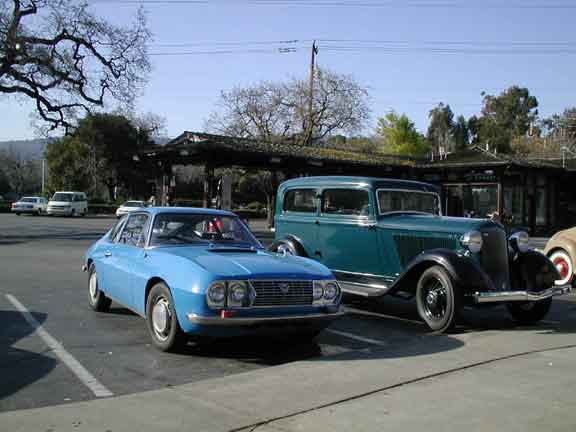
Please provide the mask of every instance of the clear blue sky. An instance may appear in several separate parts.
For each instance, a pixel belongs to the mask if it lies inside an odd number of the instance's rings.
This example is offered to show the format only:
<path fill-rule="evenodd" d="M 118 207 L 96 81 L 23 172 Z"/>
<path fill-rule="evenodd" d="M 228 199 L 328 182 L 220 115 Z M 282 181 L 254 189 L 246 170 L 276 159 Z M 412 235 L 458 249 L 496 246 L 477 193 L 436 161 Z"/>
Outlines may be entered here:
<path fill-rule="evenodd" d="M 366 133 L 371 133 L 377 117 L 392 109 L 408 115 L 424 133 L 428 125 L 428 112 L 437 102 L 449 103 L 455 113 L 469 116 L 479 112 L 481 105 L 480 92 L 497 93 L 514 84 L 528 87 L 539 100 L 541 115 L 545 116 L 576 104 L 574 85 L 576 54 L 574 23 L 576 19 L 576 3 L 566 0 L 451 0 L 442 1 L 428 0 L 347 0 L 343 1 L 311 0 L 305 5 L 298 1 L 266 1 L 260 4 L 248 1 L 207 0 L 203 3 L 150 3 L 145 5 L 155 37 L 150 53 L 171 52 L 211 51 L 228 48 L 216 44 L 226 42 L 328 39 L 397 41 L 410 42 L 410 50 L 401 49 L 399 54 L 380 49 L 349 52 L 334 52 L 326 49 L 327 43 L 320 43 L 318 59 L 319 66 L 352 75 L 362 84 L 368 87 L 372 98 L 373 120 Z M 265 80 L 280 80 L 293 76 L 305 76 L 309 66 L 309 49 L 300 48 L 296 53 L 281 54 L 273 52 L 274 45 L 242 46 L 233 49 L 244 50 L 248 48 L 267 49 L 270 53 L 249 53 L 160 56 L 152 57 L 154 68 L 144 94 L 137 102 L 138 112 L 155 112 L 167 118 L 168 135 L 175 136 L 185 130 L 202 130 L 204 120 L 213 109 L 221 90 Z M 33 138 L 28 114 L 34 106 L 0 96 L 0 140 Z M 95 12 L 119 23 L 128 21 L 138 6 L 134 4 L 91 0 Z M 167 47 L 160 44 L 205 43 L 210 44 L 184 47 Z M 545 55 L 541 52 L 559 49 L 558 41 L 566 52 Z M 449 48 L 457 53 L 429 51 L 431 47 Z M 509 54 L 492 54 L 493 49 L 507 49 Z M 487 54 L 471 54 L 469 50 L 488 50 Z M 359 46 L 357 42 L 342 42 L 338 45 Z M 527 48 L 529 53 L 514 54 Z M 295 46 L 310 44 L 303 41 Z M 374 46 L 388 46 L 381 42 Z"/>

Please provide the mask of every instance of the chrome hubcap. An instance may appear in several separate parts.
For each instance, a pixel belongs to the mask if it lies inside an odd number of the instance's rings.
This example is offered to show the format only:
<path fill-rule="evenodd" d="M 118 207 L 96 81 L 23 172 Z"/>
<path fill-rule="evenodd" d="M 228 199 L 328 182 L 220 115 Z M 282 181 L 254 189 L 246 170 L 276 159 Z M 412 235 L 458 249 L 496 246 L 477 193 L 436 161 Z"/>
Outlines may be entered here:
<path fill-rule="evenodd" d="M 436 320 L 440 320 L 444 318 L 448 308 L 448 302 L 446 289 L 440 280 L 434 278 L 426 283 L 422 297 L 424 305 L 424 312 L 429 319 Z"/>
<path fill-rule="evenodd" d="M 427 303 L 429 306 L 430 307 L 434 307 L 436 304 L 438 297 L 438 295 L 436 291 L 430 291 L 427 296 L 426 299 Z"/>
<path fill-rule="evenodd" d="M 277 252 L 282 255 L 286 256 L 289 255 L 293 255 L 289 247 L 283 244 L 282 244 L 278 246 Z"/>
<path fill-rule="evenodd" d="M 90 275 L 89 286 L 90 298 L 94 301 L 95 301 L 98 294 L 97 282 L 96 273 L 94 272 Z"/>
<path fill-rule="evenodd" d="M 156 334 L 159 339 L 163 340 L 167 339 L 170 331 L 171 316 L 168 301 L 164 298 L 159 298 L 153 307 L 152 312 L 152 323 L 154 330 Z"/>

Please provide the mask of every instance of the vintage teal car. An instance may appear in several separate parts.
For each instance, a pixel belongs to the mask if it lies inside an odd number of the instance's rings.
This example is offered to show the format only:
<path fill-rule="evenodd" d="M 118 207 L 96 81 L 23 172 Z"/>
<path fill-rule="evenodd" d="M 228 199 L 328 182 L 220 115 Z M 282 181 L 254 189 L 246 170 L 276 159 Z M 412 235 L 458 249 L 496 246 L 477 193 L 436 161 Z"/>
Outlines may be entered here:
<path fill-rule="evenodd" d="M 508 237 L 503 226 L 491 220 L 447 217 L 441 215 L 440 194 L 435 186 L 412 181 L 355 177 L 308 177 L 289 180 L 281 184 L 278 191 L 275 221 L 275 240 L 270 248 L 279 253 L 310 257 L 326 265 L 337 277 L 343 292 L 370 297 L 377 297 L 389 294 L 407 298 L 416 297 L 418 313 L 432 330 L 441 332 L 452 328 L 463 306 L 505 303 L 515 321 L 526 324 L 540 321 L 549 311 L 553 296 L 566 294 L 571 286 L 554 284 L 560 277 L 555 267 L 546 256 L 530 248 L 528 235 L 522 231 Z"/>

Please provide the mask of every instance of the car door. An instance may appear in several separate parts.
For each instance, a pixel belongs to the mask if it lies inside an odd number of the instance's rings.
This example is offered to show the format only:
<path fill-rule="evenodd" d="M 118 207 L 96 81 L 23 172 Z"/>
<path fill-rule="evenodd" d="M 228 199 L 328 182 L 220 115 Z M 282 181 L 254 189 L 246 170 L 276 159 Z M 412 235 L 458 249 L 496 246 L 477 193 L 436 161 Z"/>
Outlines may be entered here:
<path fill-rule="evenodd" d="M 285 191 L 282 201 L 283 204 L 281 217 L 276 227 L 276 237 L 281 238 L 288 236 L 294 236 L 304 248 L 309 257 L 316 258 L 314 253 L 317 249 L 317 230 L 318 208 L 318 192 L 316 188 L 306 187 L 299 187 Z"/>
<path fill-rule="evenodd" d="M 336 273 L 338 278 L 355 275 L 359 277 L 366 276 L 380 275 L 380 253 L 372 193 L 369 188 L 357 187 L 353 188 L 347 187 L 324 188 L 321 192 L 321 210 L 318 226 L 318 250 L 315 252 L 323 263 Z"/>
<path fill-rule="evenodd" d="M 107 269 L 107 281 L 110 292 L 110 296 L 127 307 L 134 309 L 133 278 L 134 271 L 137 271 L 144 257 L 144 247 L 149 224 L 149 215 L 144 213 L 134 213 L 129 216 L 127 221 L 108 254 Z"/>

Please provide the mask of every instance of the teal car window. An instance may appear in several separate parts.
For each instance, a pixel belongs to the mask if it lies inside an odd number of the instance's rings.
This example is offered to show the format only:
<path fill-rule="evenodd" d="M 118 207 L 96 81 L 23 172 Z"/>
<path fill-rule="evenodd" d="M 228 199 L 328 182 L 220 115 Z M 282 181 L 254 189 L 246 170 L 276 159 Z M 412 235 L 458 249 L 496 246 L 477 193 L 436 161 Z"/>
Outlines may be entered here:
<path fill-rule="evenodd" d="M 289 212 L 314 213 L 316 212 L 316 190 L 312 189 L 295 189 L 287 191 L 284 197 L 284 203 L 283 210 Z"/>
<path fill-rule="evenodd" d="M 378 190 L 378 197 L 379 212 L 382 214 L 393 212 L 408 212 L 427 213 L 439 215 L 439 206 L 438 195 L 431 193 L 427 193 L 415 191 L 380 190 Z"/>
<path fill-rule="evenodd" d="M 358 216 L 368 216 L 369 212 L 369 198 L 368 191 L 356 189 L 328 189 L 323 191 L 322 198 L 322 213 L 325 214 L 349 215 Z"/>

